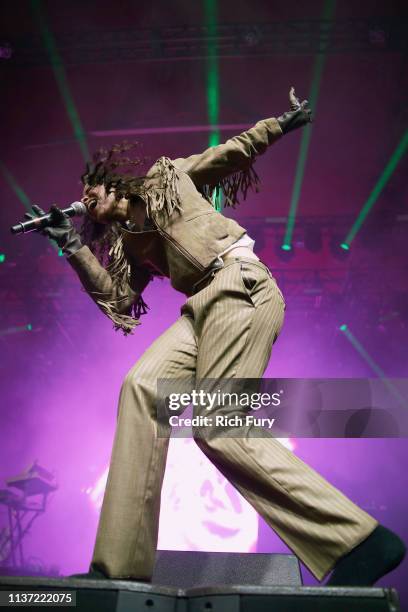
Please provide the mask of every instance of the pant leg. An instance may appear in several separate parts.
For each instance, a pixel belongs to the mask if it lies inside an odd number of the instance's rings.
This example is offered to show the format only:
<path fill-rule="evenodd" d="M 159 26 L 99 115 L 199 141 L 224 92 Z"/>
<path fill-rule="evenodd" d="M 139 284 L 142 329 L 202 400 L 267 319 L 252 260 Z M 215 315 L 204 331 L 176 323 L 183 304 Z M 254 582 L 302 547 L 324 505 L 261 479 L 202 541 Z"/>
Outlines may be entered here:
<path fill-rule="evenodd" d="M 262 437 L 255 437 L 255 427 L 242 427 L 238 437 L 227 437 L 199 429 L 195 431 L 196 442 L 206 455 L 251 504 L 317 578 L 321 581 L 337 560 L 369 535 L 379 522 L 361 509 L 285 447 L 266 430 Z M 274 281 L 262 267 L 237 261 L 220 271 L 209 286 L 188 300 L 185 311 L 194 313 L 198 347 L 196 378 L 261 378 L 269 361 L 272 346 L 282 326 L 284 303 Z M 195 414 L 205 414 L 200 408 Z"/>
<path fill-rule="evenodd" d="M 120 394 L 117 421 L 108 477 L 98 527 L 92 562 L 112 578 L 150 579 L 152 574 L 157 544 L 160 505 L 160 498 L 169 441 L 170 429 L 163 436 L 163 428 L 158 436 L 156 412 L 157 378 L 187 378 L 195 374 L 197 348 L 191 317 L 184 315 L 154 341 L 125 377 Z"/>

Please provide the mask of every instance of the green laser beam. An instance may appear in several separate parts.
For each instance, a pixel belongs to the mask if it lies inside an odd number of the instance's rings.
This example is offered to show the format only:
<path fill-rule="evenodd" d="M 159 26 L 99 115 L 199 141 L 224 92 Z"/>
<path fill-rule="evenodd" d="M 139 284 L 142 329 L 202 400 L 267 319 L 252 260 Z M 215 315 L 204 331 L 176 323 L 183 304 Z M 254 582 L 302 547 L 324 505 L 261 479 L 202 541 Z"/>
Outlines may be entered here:
<path fill-rule="evenodd" d="M 28 211 L 32 212 L 32 204 L 28 196 L 12 174 L 4 164 L 0 161 L 0 170 L 4 178 L 22 204 L 23 204 Z"/>
<path fill-rule="evenodd" d="M 90 156 L 85 134 L 81 122 L 79 114 L 76 108 L 74 100 L 70 90 L 63 63 L 56 44 L 55 38 L 47 23 L 41 0 L 31 0 L 31 5 L 34 13 L 37 19 L 43 42 L 49 56 L 54 75 L 61 95 L 63 99 L 66 111 L 72 126 L 75 138 L 78 143 L 85 161 L 89 160 Z"/>
<path fill-rule="evenodd" d="M 406 401 L 395 386 L 387 379 L 385 373 L 369 354 L 366 350 L 349 329 L 347 325 L 343 324 L 340 328 L 354 348 L 366 362 L 382 381 L 387 388 L 403 407 L 407 407 Z"/>
<path fill-rule="evenodd" d="M 0 170 L 3 176 L 8 184 L 17 196 L 20 201 L 32 215 L 32 204 L 30 199 L 23 189 L 19 184 L 15 178 L 5 165 L 0 160 Z M 55 241 L 50 241 L 54 248 L 58 248 Z"/>
<path fill-rule="evenodd" d="M 312 129 L 311 123 L 303 128 L 295 174 L 286 228 L 283 243 L 289 245 L 292 241 L 296 217 L 304 176 L 306 163 L 311 139 Z M 326 0 L 323 9 L 322 19 L 328 21 L 322 25 L 325 29 L 326 40 L 323 40 L 322 47 L 314 62 L 311 84 L 308 99 L 313 110 L 316 110 L 322 76 L 326 58 L 326 49 L 329 39 L 336 2 L 335 0 Z"/>
<path fill-rule="evenodd" d="M 217 0 L 204 0 L 205 22 L 208 34 L 206 50 L 206 89 L 207 111 L 208 122 L 210 126 L 217 126 L 219 122 L 219 76 L 218 57 L 217 34 Z M 214 127 L 209 133 L 208 146 L 217 146 L 220 142 L 220 133 L 218 128 Z M 213 192 L 213 205 L 216 210 L 222 211 L 222 199 L 220 189 Z"/>
<path fill-rule="evenodd" d="M 206 54 L 207 74 L 207 87 L 206 91 L 207 101 L 207 109 L 208 121 L 211 126 L 217 125 L 219 121 L 219 76 L 217 51 L 218 53 L 217 42 L 217 0 L 205 0 L 205 20 L 208 34 Z M 215 130 L 209 137 L 210 139 L 217 135 Z"/>
<path fill-rule="evenodd" d="M 290 205 L 284 239 L 284 244 L 289 246 L 292 242 L 292 240 L 296 217 L 298 205 L 300 199 L 301 189 L 303 181 L 306 162 L 311 136 L 311 126 L 309 125 L 303 128 L 299 155 L 296 167 L 295 176 L 291 198 Z"/>
<path fill-rule="evenodd" d="M 380 377 L 385 377 L 385 373 L 376 363 L 371 357 L 354 335 L 352 333 L 346 325 L 345 329 L 343 324 L 343 329 L 342 330 L 345 335 L 350 342 L 356 350 L 363 358 L 368 364 L 375 373 Z"/>
<path fill-rule="evenodd" d="M 379 178 L 368 198 L 361 210 L 357 218 L 346 237 L 344 243 L 349 246 L 356 235 L 373 206 L 379 197 L 382 191 L 394 172 L 399 162 L 407 151 L 408 147 L 408 129 L 402 137 Z"/>

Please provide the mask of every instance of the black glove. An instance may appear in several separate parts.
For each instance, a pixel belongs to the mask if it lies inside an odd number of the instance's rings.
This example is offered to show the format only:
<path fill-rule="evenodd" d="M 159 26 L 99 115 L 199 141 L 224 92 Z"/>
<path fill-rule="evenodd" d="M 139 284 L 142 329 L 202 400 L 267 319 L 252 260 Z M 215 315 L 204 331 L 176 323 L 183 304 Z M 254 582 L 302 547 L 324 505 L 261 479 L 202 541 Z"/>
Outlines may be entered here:
<path fill-rule="evenodd" d="M 308 101 L 304 100 L 301 104 L 295 95 L 295 91 L 292 86 L 289 93 L 290 106 L 291 110 L 285 113 L 277 119 L 284 134 L 301 127 L 312 121 L 312 112 L 308 105 Z"/>
<path fill-rule="evenodd" d="M 60 209 L 56 206 L 52 206 L 49 212 L 51 213 L 52 217 L 51 224 L 39 231 L 41 234 L 46 236 L 50 239 L 55 241 L 65 254 L 70 255 L 74 253 L 83 246 L 81 240 L 80 236 L 68 216 Z M 34 214 L 29 213 L 25 213 L 25 217 L 30 220 L 34 218 L 42 216 L 46 214 L 39 206 L 33 204 L 32 209 Z"/>

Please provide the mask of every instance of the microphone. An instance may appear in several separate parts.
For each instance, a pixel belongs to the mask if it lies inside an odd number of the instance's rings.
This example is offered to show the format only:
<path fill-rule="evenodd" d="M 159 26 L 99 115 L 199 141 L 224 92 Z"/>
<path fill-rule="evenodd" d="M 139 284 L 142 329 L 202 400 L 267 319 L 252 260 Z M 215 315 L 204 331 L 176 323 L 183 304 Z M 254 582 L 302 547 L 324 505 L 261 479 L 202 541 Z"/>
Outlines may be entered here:
<path fill-rule="evenodd" d="M 18 223 L 10 228 L 11 233 L 14 234 L 28 233 L 34 231 L 38 231 L 51 224 L 52 214 L 49 213 L 42 216 L 26 221 Z M 70 217 L 78 215 L 84 215 L 87 211 L 86 206 L 81 202 L 77 201 L 72 203 L 69 207 L 62 210 L 63 213 Z"/>

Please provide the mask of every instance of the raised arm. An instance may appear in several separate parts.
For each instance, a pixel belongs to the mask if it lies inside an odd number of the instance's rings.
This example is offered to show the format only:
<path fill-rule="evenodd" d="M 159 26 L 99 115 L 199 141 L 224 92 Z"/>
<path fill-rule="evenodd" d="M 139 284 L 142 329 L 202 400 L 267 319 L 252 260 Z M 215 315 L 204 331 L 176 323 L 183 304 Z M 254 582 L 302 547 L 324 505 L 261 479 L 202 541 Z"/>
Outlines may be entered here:
<path fill-rule="evenodd" d="M 179 169 L 187 173 L 199 190 L 207 186 L 210 190 L 216 186 L 221 186 L 226 197 L 226 204 L 233 206 L 237 203 L 237 194 L 240 189 L 245 197 L 247 189 L 251 186 L 255 186 L 259 180 L 253 168 L 253 164 L 257 157 L 265 152 L 267 148 L 287 133 L 302 126 L 311 121 L 311 111 L 306 100 L 300 103 L 292 87 L 289 93 L 290 110 L 279 117 L 261 120 L 248 130 L 228 140 L 223 144 L 208 148 L 203 153 L 192 155 L 187 158 L 178 158 L 173 161 L 174 165 Z"/>
<path fill-rule="evenodd" d="M 277 119 L 271 118 L 257 122 L 254 127 L 228 140 L 223 144 L 208 148 L 203 153 L 192 155 L 187 158 L 180 158 L 173 161 L 174 165 L 188 174 L 198 188 L 206 185 L 216 185 L 229 175 L 237 172 L 249 170 L 257 156 L 264 153 L 268 146 L 272 144 L 281 137 L 283 133 Z"/>

